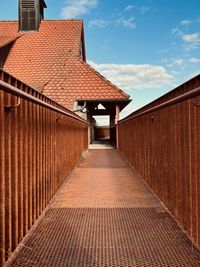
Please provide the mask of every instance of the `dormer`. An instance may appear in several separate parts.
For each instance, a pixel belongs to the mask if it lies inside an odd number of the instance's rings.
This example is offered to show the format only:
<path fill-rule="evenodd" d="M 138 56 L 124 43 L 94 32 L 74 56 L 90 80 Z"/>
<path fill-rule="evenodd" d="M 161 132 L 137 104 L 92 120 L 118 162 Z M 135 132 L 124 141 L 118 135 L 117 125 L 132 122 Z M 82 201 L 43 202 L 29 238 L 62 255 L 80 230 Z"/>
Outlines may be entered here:
<path fill-rule="evenodd" d="M 41 20 L 44 19 L 44 8 L 47 8 L 46 4 L 44 0 L 19 0 L 19 31 L 38 31 L 40 26 Z"/>

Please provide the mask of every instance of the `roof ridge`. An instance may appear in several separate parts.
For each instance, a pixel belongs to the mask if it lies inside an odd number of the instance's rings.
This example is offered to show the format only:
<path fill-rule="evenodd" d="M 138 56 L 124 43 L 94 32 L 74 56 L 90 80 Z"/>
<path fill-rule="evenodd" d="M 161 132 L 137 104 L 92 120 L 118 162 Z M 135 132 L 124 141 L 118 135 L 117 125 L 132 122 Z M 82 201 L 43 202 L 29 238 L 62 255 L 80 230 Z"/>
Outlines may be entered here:
<path fill-rule="evenodd" d="M 55 19 L 45 19 L 41 21 L 44 22 L 48 22 L 46 23 L 51 22 L 64 22 L 62 23 L 67 22 L 65 23 L 70 22 L 68 23 L 72 22 L 71 23 L 75 22 L 73 23 L 79 23 L 77 22 L 84 24 L 84 23 L 83 19 L 74 19 L 68 20 L 70 19 L 66 20 L 68 19 L 61 19 L 55 20 L 57 19 L 53 20 Z M 0 23 L 5 23 L 14 24 L 18 24 L 18 20 L 0 20 Z"/>
<path fill-rule="evenodd" d="M 19 21 L 17 20 L 0 20 L 0 22 L 11 22 L 15 23 Z"/>
<path fill-rule="evenodd" d="M 44 19 L 41 21 L 85 21 L 82 19 Z M 12 19 L 8 20 L 10 19 L 6 19 L 4 20 L 0 20 L 0 22 L 18 22 L 17 18 L 16 20 L 10 20 Z"/>
<path fill-rule="evenodd" d="M 83 22 L 83 19 L 44 19 L 41 21 L 79 21 Z"/>
<path fill-rule="evenodd" d="M 79 59 L 79 61 L 87 67 L 97 75 L 108 84 L 110 85 L 124 96 L 128 99 L 129 97 L 130 99 L 130 96 L 117 86 L 115 85 L 110 81 L 106 78 L 99 72 L 86 62 L 83 61 Z"/>

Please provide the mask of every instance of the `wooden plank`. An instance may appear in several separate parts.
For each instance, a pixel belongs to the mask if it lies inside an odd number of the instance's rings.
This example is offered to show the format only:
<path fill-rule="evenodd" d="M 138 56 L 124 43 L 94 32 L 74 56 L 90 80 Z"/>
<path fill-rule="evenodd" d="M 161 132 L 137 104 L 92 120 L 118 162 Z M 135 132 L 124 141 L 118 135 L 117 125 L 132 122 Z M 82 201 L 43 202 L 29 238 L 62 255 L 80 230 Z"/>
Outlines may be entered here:
<path fill-rule="evenodd" d="M 5 251 L 6 255 L 5 259 L 7 260 L 10 255 L 11 255 L 12 249 L 12 211 L 11 209 L 12 205 L 11 200 L 12 202 L 11 195 L 11 180 L 12 176 L 11 171 L 11 129 L 12 123 L 11 118 L 11 114 L 8 109 L 5 113 L 5 121 L 4 119 L 5 127 L 5 140 L 4 144 L 5 158 L 5 194 L 6 198 L 5 205 Z M 5 98 L 4 101 L 5 105 L 10 105 L 11 103 L 11 95 L 7 94 L 4 94 Z"/>
<path fill-rule="evenodd" d="M 23 189 L 24 183 L 23 158 L 23 145 L 24 141 L 23 136 L 24 112 L 23 113 L 25 102 L 26 101 L 21 99 L 21 103 L 19 107 L 18 108 L 18 244 L 23 239 L 24 233 L 24 201 L 23 196 L 24 198 Z"/>
<path fill-rule="evenodd" d="M 36 155 L 37 147 L 37 124 L 36 117 L 37 107 L 34 103 L 32 106 L 32 144 L 32 182 L 32 219 L 32 223 L 34 223 L 37 217 L 37 207 L 36 209 L 37 201 L 37 190 L 36 179 L 37 173 L 36 169 L 37 161 L 37 153 Z M 33 95 L 36 96 L 36 95 L 35 91 Z"/>
<path fill-rule="evenodd" d="M 0 266 L 3 266 L 5 261 L 5 144 L 4 146 L 5 138 L 5 133 L 4 126 L 5 128 L 4 119 L 4 94 L 1 90 L 0 93 L 0 122 L 1 120 L 0 127 L 0 175 Z"/>
<path fill-rule="evenodd" d="M 190 118 L 191 138 L 191 194 L 192 200 L 191 198 L 192 211 L 191 215 L 192 221 L 192 231 L 191 235 L 196 243 L 198 239 L 198 187 L 197 168 L 198 163 L 197 160 L 197 138 L 198 140 L 197 133 L 198 135 L 197 128 L 198 124 L 197 117 L 197 108 L 193 103 L 190 107 L 190 114 L 191 120 Z"/>
<path fill-rule="evenodd" d="M 27 116 L 28 110 L 28 103 L 26 100 L 24 103 L 23 118 L 24 122 L 23 120 L 23 213 L 24 219 L 23 217 L 24 225 L 23 223 L 24 228 L 23 233 L 24 231 L 24 236 L 27 234 L 28 230 L 28 207 L 29 192 L 28 191 L 28 126 L 28 114 Z"/>
<path fill-rule="evenodd" d="M 200 246 L 200 178 L 199 180 L 200 174 L 200 170 L 199 166 L 200 158 L 200 122 L 200 106 L 196 107 L 196 150 L 197 152 L 196 157 L 196 161 L 194 162 L 196 170 L 197 180 L 197 215 L 198 213 L 197 222 L 197 242 Z M 198 103 L 200 104 L 200 97 L 196 98 L 197 102 Z"/>
<path fill-rule="evenodd" d="M 11 123 L 11 205 L 12 203 L 11 208 L 12 230 L 12 252 L 17 247 L 18 243 L 18 140 L 17 136 L 18 130 L 18 107 L 16 107 L 10 109 Z M 16 105 L 18 101 L 17 97 L 13 96 L 12 99 L 12 105 Z"/>

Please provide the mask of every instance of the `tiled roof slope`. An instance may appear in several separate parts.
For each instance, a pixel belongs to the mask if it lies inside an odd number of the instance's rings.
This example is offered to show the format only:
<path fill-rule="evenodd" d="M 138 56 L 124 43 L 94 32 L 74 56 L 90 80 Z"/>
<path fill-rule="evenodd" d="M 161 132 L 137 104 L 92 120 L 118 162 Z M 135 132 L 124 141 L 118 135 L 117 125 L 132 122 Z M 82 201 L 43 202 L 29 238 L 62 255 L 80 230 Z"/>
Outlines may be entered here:
<path fill-rule="evenodd" d="M 129 96 L 102 76 L 95 70 L 89 65 L 83 61 L 77 58 L 77 59 L 68 58 L 66 61 L 65 67 L 56 78 L 51 80 L 44 88 L 44 93 L 51 98 L 56 99 L 63 105 L 67 102 L 67 106 L 71 108 L 74 100 L 117 100 L 129 99 Z M 59 90 L 55 90 L 56 85 L 58 86 Z M 69 79 L 66 77 L 70 77 Z"/>
<path fill-rule="evenodd" d="M 16 28 L 16 22 L 0 22 L 0 48 L 5 46 L 13 42 L 18 38 L 24 34 L 18 32 Z"/>
<path fill-rule="evenodd" d="M 1 35 L 0 38 L 0 48 L 5 46 L 15 41 L 18 37 L 17 35 L 10 36 L 6 35 Z"/>
<path fill-rule="evenodd" d="M 12 75 L 18 78 L 27 84 L 41 91 L 46 83 L 61 69 L 66 58 L 70 52 L 76 57 L 79 55 L 79 49 L 82 27 L 82 21 L 42 21 L 39 32 L 28 32 L 18 39 L 14 43 L 4 66 L 4 70 L 8 72 Z M 0 35 L 6 32 L 8 34 L 13 34 L 18 32 L 18 22 L 0 22 Z"/>
<path fill-rule="evenodd" d="M 27 32 L 22 35 L 18 32 L 18 22 L 0 22 L 0 36 L 15 36 L 14 43 L 10 51 L 3 69 L 20 80 L 52 98 L 70 109 L 73 105 L 73 100 L 100 99 L 119 100 L 128 99 L 129 96 L 108 81 L 83 61 L 79 59 L 81 41 L 81 37 L 83 26 L 82 20 L 42 20 L 39 32 Z"/>

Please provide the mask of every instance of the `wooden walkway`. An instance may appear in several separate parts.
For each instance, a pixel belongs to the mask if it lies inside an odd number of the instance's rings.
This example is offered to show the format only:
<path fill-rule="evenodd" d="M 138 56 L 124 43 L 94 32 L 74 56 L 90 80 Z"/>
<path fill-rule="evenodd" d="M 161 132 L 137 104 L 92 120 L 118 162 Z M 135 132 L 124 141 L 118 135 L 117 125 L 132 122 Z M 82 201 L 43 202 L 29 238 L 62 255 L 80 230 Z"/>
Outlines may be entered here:
<path fill-rule="evenodd" d="M 91 150 L 66 181 L 52 202 L 46 210 L 44 215 L 19 246 L 10 266 L 64 267 L 68 266 L 75 267 L 99 267 L 148 266 L 154 267 L 161 266 L 173 267 L 178 266 L 183 267 L 200 266 L 200 252 L 193 246 L 191 242 L 168 213 L 119 153 L 114 150 Z"/>

